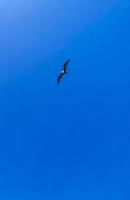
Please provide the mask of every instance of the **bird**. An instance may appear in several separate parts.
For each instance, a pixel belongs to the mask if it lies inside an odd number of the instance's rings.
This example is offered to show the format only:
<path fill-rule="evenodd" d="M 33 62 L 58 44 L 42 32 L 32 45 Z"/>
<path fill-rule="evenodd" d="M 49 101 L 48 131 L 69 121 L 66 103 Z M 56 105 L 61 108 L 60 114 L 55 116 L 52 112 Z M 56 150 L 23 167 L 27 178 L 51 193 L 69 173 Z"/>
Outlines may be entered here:
<path fill-rule="evenodd" d="M 58 76 L 57 80 L 57 84 L 59 84 L 62 78 L 66 73 L 67 75 L 67 70 L 68 64 L 70 61 L 70 59 L 68 59 L 63 65 L 62 69 L 59 75 Z"/>

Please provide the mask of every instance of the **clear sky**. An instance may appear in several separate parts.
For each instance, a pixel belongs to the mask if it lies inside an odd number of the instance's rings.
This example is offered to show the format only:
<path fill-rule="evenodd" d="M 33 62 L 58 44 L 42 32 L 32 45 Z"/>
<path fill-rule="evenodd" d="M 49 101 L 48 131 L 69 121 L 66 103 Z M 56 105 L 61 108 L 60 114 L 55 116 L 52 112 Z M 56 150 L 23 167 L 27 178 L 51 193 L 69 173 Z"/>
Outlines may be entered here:
<path fill-rule="evenodd" d="M 49 200 L 53 199 L 60 200 L 130 200 L 130 194 L 130 86 L 129 78 L 130 70 L 130 0 L 88 0 L 84 1 L 76 0 L 0 0 L 0 200 Z M 71 59 L 69 66 L 69 75 L 66 75 L 59 86 L 56 85 L 57 75 L 67 57 Z"/>

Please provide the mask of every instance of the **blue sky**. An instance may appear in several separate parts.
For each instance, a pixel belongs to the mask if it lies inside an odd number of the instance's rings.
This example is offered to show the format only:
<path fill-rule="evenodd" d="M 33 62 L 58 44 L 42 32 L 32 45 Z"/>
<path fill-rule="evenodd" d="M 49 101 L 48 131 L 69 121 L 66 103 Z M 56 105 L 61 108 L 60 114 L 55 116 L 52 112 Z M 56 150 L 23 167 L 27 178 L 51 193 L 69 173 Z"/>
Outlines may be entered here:
<path fill-rule="evenodd" d="M 21 200 L 62 199 L 67 200 L 71 199 L 106 200 L 126 200 L 130 199 L 130 136 L 129 138 L 130 128 L 129 124 L 130 116 L 130 108 L 129 104 L 130 96 L 129 88 L 130 44 L 130 3 L 128 0 L 120 1 L 88 0 L 82 2 L 78 0 L 47 1 L 15 0 L 10 1 L 6 0 L 0 0 L 0 75 L 0 113 L 0 200 Z M 58 88 L 55 81 L 63 62 L 68 58 L 72 59 L 69 65 L 69 75 L 64 78 Z"/>

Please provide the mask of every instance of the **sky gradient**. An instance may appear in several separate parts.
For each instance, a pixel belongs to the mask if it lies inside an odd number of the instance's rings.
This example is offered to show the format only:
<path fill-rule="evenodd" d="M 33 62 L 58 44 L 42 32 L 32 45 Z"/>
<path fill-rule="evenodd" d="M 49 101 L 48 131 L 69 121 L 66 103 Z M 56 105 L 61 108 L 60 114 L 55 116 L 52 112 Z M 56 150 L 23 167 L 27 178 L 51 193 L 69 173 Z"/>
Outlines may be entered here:
<path fill-rule="evenodd" d="M 130 200 L 130 102 L 130 84 L 129 79 L 130 69 L 130 0 L 99 0 L 87 0 L 82 2 L 78 0 L 54 0 L 40 0 L 36 1 L 32 0 L 0 0 L 0 50 L 0 200 L 49 200 L 53 199 L 60 200 L 87 200 Z M 56 85 L 57 76 L 66 58 L 70 58 L 69 71 L 69 75 L 64 78 L 59 86 Z"/>

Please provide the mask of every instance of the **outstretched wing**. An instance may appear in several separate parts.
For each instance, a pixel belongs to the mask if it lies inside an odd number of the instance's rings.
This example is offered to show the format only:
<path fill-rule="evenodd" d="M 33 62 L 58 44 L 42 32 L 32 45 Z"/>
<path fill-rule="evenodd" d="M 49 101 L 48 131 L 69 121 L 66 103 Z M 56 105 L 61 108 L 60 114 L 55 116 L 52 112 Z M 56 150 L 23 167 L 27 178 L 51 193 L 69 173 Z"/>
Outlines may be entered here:
<path fill-rule="evenodd" d="M 63 68 L 63 69 L 66 73 L 67 69 L 67 66 L 70 61 L 70 59 L 69 59 L 64 63 Z"/>
<path fill-rule="evenodd" d="M 63 74 L 61 72 L 58 76 L 57 81 L 57 83 L 58 85 L 61 80 L 63 76 Z"/>

